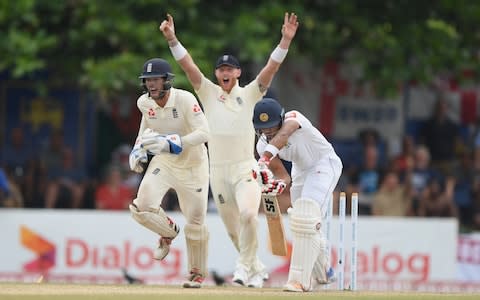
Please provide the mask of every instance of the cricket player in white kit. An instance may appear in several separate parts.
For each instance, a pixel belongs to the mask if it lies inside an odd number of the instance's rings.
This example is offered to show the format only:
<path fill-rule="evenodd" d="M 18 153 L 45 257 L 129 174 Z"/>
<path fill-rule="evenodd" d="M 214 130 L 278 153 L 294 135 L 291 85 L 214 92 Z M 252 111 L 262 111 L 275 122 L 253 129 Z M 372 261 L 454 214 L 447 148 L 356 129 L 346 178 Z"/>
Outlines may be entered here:
<path fill-rule="evenodd" d="M 215 84 L 204 76 L 187 51 L 178 40 L 175 34 L 173 17 L 167 13 L 167 19 L 161 23 L 160 28 L 171 49 L 172 54 L 186 74 L 204 108 L 211 131 L 211 135 L 208 145 L 210 164 L 210 183 L 216 205 L 232 241 L 239 253 L 232 282 L 249 287 L 263 287 L 263 281 L 268 276 L 264 266 L 257 257 L 258 242 L 257 237 L 257 222 L 261 193 L 259 186 L 252 176 L 252 170 L 256 162 L 254 154 L 255 133 L 251 120 L 255 103 L 263 97 L 286 55 L 290 44 L 298 28 L 297 15 L 286 13 L 281 31 L 282 37 L 279 44 L 272 53 L 267 63 L 254 80 L 242 88 L 238 84 L 238 79 L 242 73 L 238 60 L 231 55 L 223 55 L 217 61 L 215 68 L 215 74 L 218 84 Z"/>
<path fill-rule="evenodd" d="M 326 284 L 334 281 L 334 273 L 329 261 L 329 253 L 326 253 L 327 242 L 321 231 L 321 227 L 326 216 L 328 203 L 333 196 L 333 192 L 337 184 L 343 168 L 342 163 L 332 146 L 304 115 L 297 111 L 290 111 L 284 114 L 284 109 L 275 99 L 265 98 L 256 104 L 253 117 L 253 123 L 259 137 L 256 148 L 260 156 L 258 163 L 260 171 L 271 170 L 270 176 L 285 173 L 284 167 L 280 159 L 292 162 L 290 194 L 293 208 L 289 208 L 290 227 L 293 237 L 293 248 L 288 279 L 284 291 L 301 292 L 313 290 L 313 284 Z M 278 185 L 275 178 L 266 181 L 275 189 Z"/>
<path fill-rule="evenodd" d="M 137 197 L 130 206 L 131 215 L 137 222 L 161 236 L 159 244 L 154 253 L 154 259 L 162 260 L 169 252 L 170 244 L 180 230 L 173 220 L 169 218 L 161 207 L 162 199 L 169 189 L 174 189 L 177 194 L 180 208 L 187 221 L 184 230 L 187 248 L 189 279 L 182 285 L 187 288 L 199 288 L 207 275 L 208 229 L 204 223 L 207 209 L 209 183 L 208 158 L 205 144 L 208 140 L 209 130 L 206 118 L 193 94 L 188 91 L 172 88 L 173 75 L 169 63 L 162 59 L 154 58 L 145 63 L 140 77 L 147 92 L 138 98 L 137 105 L 142 114 L 142 118 L 136 143 L 130 155 L 130 168 L 137 173 L 143 172 L 147 161 L 147 154 L 154 155 L 147 168 L 139 187 Z"/>

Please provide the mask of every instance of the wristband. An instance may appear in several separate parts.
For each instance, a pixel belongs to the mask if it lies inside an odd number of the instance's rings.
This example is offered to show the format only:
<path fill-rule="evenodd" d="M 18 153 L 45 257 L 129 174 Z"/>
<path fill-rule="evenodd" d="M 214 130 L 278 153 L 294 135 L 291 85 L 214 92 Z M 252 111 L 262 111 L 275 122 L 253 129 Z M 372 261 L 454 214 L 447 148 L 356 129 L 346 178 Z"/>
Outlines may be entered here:
<path fill-rule="evenodd" d="M 282 63 L 286 56 L 288 52 L 288 49 L 284 49 L 277 46 L 271 54 L 271 59 L 279 63 Z"/>
<path fill-rule="evenodd" d="M 177 61 L 181 60 L 187 53 L 187 51 L 179 41 L 175 46 L 171 47 L 169 47 L 174 58 Z"/>
<path fill-rule="evenodd" d="M 269 151 L 272 155 L 271 159 L 272 159 L 277 155 L 280 150 L 275 146 L 271 144 L 269 144 L 265 147 L 264 152 Z"/>

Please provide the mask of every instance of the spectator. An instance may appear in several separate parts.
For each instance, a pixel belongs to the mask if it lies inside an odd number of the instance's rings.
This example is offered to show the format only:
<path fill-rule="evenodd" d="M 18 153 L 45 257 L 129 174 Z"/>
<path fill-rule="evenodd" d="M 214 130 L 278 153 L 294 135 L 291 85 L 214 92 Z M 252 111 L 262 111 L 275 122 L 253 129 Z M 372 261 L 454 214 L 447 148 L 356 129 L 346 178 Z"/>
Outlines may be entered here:
<path fill-rule="evenodd" d="M 413 204 L 412 209 L 413 209 L 412 213 L 417 215 L 417 211 L 419 204 L 419 200 L 424 190 L 427 186 L 430 181 L 434 178 L 439 178 L 440 180 L 441 175 L 432 168 L 430 164 L 430 154 L 428 149 L 425 145 L 420 145 L 415 149 L 414 164 L 412 173 L 408 176 L 412 189 Z"/>
<path fill-rule="evenodd" d="M 48 170 L 48 178 L 49 182 L 46 189 L 45 204 L 45 208 L 81 208 L 83 204 L 83 197 L 85 192 L 86 172 L 83 168 L 76 166 L 74 154 L 70 148 L 63 149 L 61 156 L 61 165 L 60 169 L 54 168 Z"/>
<path fill-rule="evenodd" d="M 455 178 L 454 195 L 454 202 L 458 209 L 460 222 L 462 226 L 467 226 L 471 225 L 473 216 L 473 202 L 472 197 L 474 193 L 473 189 L 475 178 L 475 170 L 473 162 L 473 156 L 472 152 L 464 150 L 453 170 L 453 177 Z"/>
<path fill-rule="evenodd" d="M 0 199 L 2 203 L 8 197 L 10 193 L 10 190 L 8 181 L 7 176 L 3 169 L 1 167 L 0 169 Z"/>
<path fill-rule="evenodd" d="M 382 171 L 379 166 L 377 146 L 372 145 L 365 146 L 364 158 L 364 162 L 362 166 L 354 171 L 350 178 L 351 180 L 347 188 L 348 195 L 354 192 L 358 192 L 362 195 L 359 198 L 359 208 L 358 213 L 361 215 L 370 215 L 373 196 L 379 187 Z"/>
<path fill-rule="evenodd" d="M 24 132 L 21 127 L 14 127 L 10 133 L 10 140 L 3 147 L 1 155 L 3 164 L 8 171 L 10 180 L 15 183 L 19 193 L 28 196 L 27 202 L 32 202 L 31 198 L 37 196 L 32 193 L 34 190 L 34 186 L 30 178 L 34 172 L 35 162 L 35 157 L 32 150 L 33 146 L 25 141 Z"/>
<path fill-rule="evenodd" d="M 406 216 L 411 214 L 411 210 L 412 200 L 409 186 L 400 183 L 398 174 L 392 169 L 384 174 L 380 187 L 373 197 L 372 210 L 372 215 L 379 216 Z"/>
<path fill-rule="evenodd" d="M 131 200 L 134 196 L 134 192 L 127 186 L 123 182 L 121 170 L 118 166 L 113 165 L 107 168 L 105 177 L 103 181 L 97 188 L 95 192 L 95 205 L 97 209 L 114 210 L 122 210 L 127 209 L 129 204 Z"/>
<path fill-rule="evenodd" d="M 458 126 L 448 118 L 447 114 L 448 110 L 448 104 L 445 99 L 441 98 L 436 102 L 432 116 L 424 125 L 420 134 L 420 142 L 426 145 L 431 155 L 432 166 L 444 175 L 450 175 L 454 165 L 455 159 L 455 150 L 461 139 Z"/>
<path fill-rule="evenodd" d="M 478 182 L 475 186 L 474 192 L 474 196 L 473 201 L 474 201 L 473 205 L 472 220 L 472 229 L 478 231 L 480 231 L 480 196 L 479 185 Z"/>
<path fill-rule="evenodd" d="M 444 188 L 438 178 L 433 178 L 428 182 L 427 186 L 423 191 L 420 197 L 418 211 L 418 215 L 422 217 L 458 217 L 458 212 L 453 200 L 453 192 L 455 184 L 455 181 L 453 177 L 449 177 L 446 181 Z"/>
<path fill-rule="evenodd" d="M 21 127 L 13 128 L 10 134 L 10 142 L 5 144 L 3 148 L 2 155 L 3 165 L 13 170 L 15 175 L 21 177 L 24 173 L 29 161 L 33 159 L 33 153 L 32 151 L 33 147 L 25 142 L 23 129 Z"/>
<path fill-rule="evenodd" d="M 53 170 L 57 170 L 61 168 L 62 162 L 62 158 L 65 148 L 63 130 L 53 130 L 51 133 L 47 144 L 43 150 L 40 156 L 41 165 L 43 169 L 48 171 Z"/>
<path fill-rule="evenodd" d="M 23 198 L 19 187 L 12 179 L 13 172 L 7 170 L 3 170 L 0 167 L 0 207 L 8 207 L 12 208 L 17 207 L 15 208 L 23 207 Z"/>
<path fill-rule="evenodd" d="M 407 135 L 402 138 L 402 146 L 401 151 L 398 155 L 394 157 L 392 162 L 394 170 L 399 174 L 401 182 L 405 182 L 407 180 L 407 176 L 410 174 L 414 167 L 415 157 L 415 142 L 412 136 Z"/>

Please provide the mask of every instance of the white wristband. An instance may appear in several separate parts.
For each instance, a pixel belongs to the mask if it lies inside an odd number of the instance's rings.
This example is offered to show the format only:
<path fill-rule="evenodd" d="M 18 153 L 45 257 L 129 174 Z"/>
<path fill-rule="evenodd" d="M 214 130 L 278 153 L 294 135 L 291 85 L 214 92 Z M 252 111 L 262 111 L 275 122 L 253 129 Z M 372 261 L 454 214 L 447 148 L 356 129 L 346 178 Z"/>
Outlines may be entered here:
<path fill-rule="evenodd" d="M 271 59 L 279 63 L 282 63 L 286 56 L 288 52 L 288 49 L 284 49 L 277 46 L 271 54 Z"/>
<path fill-rule="evenodd" d="M 174 58 L 177 61 L 181 60 L 187 53 L 187 51 L 179 41 L 175 46 L 171 47 L 169 47 Z"/>
<path fill-rule="evenodd" d="M 271 144 L 269 144 L 265 147 L 264 152 L 268 152 L 267 151 L 271 153 L 272 155 L 271 159 L 275 157 L 278 153 L 280 150 L 275 146 Z"/>

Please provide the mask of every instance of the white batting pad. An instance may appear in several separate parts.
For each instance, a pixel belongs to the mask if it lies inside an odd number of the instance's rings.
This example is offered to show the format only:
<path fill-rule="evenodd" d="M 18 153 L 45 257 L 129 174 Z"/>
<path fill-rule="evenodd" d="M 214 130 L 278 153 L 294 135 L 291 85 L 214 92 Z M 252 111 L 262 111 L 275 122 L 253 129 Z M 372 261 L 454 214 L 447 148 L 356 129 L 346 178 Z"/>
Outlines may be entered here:
<path fill-rule="evenodd" d="M 131 204 L 129 207 L 133 218 L 140 224 L 163 237 L 174 238 L 178 235 L 179 229 L 176 223 L 175 223 L 169 218 L 161 207 L 156 212 L 146 211 L 138 211 L 137 207 Z"/>
<path fill-rule="evenodd" d="M 198 269 L 199 273 L 206 277 L 208 272 L 207 264 L 208 250 L 208 242 L 209 234 L 206 225 L 202 225 L 186 224 L 184 228 L 184 234 L 185 232 L 187 250 L 188 260 L 188 266 L 189 270 Z"/>
<path fill-rule="evenodd" d="M 318 203 L 310 199 L 300 198 L 293 203 L 293 207 L 289 210 L 290 222 L 290 228 L 293 234 L 293 247 L 288 282 L 296 282 L 301 283 L 305 291 L 312 290 L 311 280 L 314 264 L 320 252 L 321 244 L 320 225 L 321 227 L 321 211 Z"/>
<path fill-rule="evenodd" d="M 325 238 L 324 238 L 322 233 L 320 233 L 320 245 L 319 250 L 320 248 L 319 254 L 314 264 L 314 266 L 312 274 L 312 278 L 318 282 L 318 283 L 323 284 L 328 283 L 328 279 L 326 273 L 328 270 L 330 266 L 330 258 L 327 252 L 327 246 Z"/>

